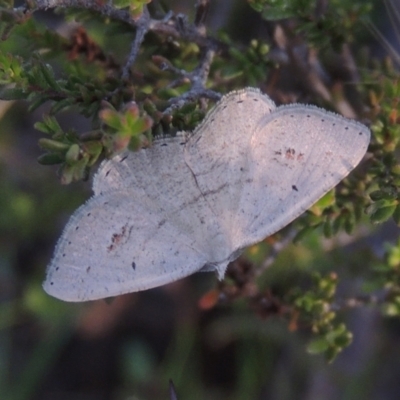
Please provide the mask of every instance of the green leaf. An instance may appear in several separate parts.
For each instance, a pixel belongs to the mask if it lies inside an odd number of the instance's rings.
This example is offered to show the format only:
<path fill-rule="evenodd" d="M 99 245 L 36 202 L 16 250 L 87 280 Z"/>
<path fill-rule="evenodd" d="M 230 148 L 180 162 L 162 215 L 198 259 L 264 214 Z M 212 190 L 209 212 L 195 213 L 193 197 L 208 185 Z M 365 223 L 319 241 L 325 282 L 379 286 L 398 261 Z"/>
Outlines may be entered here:
<path fill-rule="evenodd" d="M 398 206 L 394 205 L 389 205 L 391 206 L 387 206 L 376 209 L 371 215 L 370 218 L 372 223 L 381 223 L 386 221 L 393 215 L 395 211 Z"/>
<path fill-rule="evenodd" d="M 345 222 L 345 218 L 346 218 L 344 214 L 341 214 L 335 218 L 332 225 L 332 231 L 335 236 L 340 230 L 343 226 Z"/>
<path fill-rule="evenodd" d="M 55 114 L 66 108 L 70 107 L 76 103 L 75 98 L 74 98 L 69 97 L 64 99 L 56 101 L 52 106 L 50 110 L 50 114 Z"/>
<path fill-rule="evenodd" d="M 56 134 L 63 133 L 62 129 L 58 123 L 58 122 L 55 117 L 47 115 L 46 115 L 44 116 L 43 117 L 43 121 L 36 122 L 34 125 L 34 128 L 44 133 L 53 135 Z"/>
<path fill-rule="evenodd" d="M 346 217 L 344 225 L 345 232 L 350 235 L 351 234 L 353 233 L 355 226 L 355 224 L 356 222 L 353 214 L 348 214 Z"/>
<path fill-rule="evenodd" d="M 332 223 L 331 219 L 328 219 L 324 222 L 323 227 L 323 232 L 325 237 L 327 238 L 331 238 L 333 236 L 332 227 Z"/>
<path fill-rule="evenodd" d="M 392 167 L 390 171 L 392 174 L 396 175 L 400 175 L 400 164 L 397 164 L 393 166 Z"/>
<path fill-rule="evenodd" d="M 319 208 L 325 209 L 335 204 L 336 197 L 335 196 L 335 190 L 333 189 L 328 192 L 321 198 L 316 202 L 314 206 L 316 206 Z"/>
<path fill-rule="evenodd" d="M 313 340 L 308 344 L 307 348 L 307 352 L 310 354 L 320 354 L 324 352 L 329 348 L 330 344 L 328 340 L 324 337 L 320 337 Z"/>
<path fill-rule="evenodd" d="M 346 330 L 339 335 L 335 338 L 335 345 L 341 347 L 339 348 L 344 348 L 349 346 L 352 343 L 353 339 L 353 334 L 346 329 Z"/>
<path fill-rule="evenodd" d="M 381 190 L 377 190 L 370 193 L 370 196 L 371 200 L 375 201 L 384 200 L 394 200 L 398 197 L 397 188 L 389 187 L 390 186 L 386 187 Z"/>
<path fill-rule="evenodd" d="M 29 112 L 33 112 L 34 111 L 42 105 L 48 100 L 46 97 L 36 93 L 32 96 L 31 97 L 32 92 L 28 97 L 28 100 L 30 100 L 30 104 L 28 108 Z"/>
<path fill-rule="evenodd" d="M 293 240 L 294 243 L 298 243 L 299 242 L 313 231 L 316 229 L 316 226 L 307 226 L 298 231 Z"/>
<path fill-rule="evenodd" d="M 40 155 L 37 159 L 39 163 L 43 165 L 52 165 L 59 164 L 65 161 L 64 157 L 61 155 L 57 153 L 47 153 Z"/>
<path fill-rule="evenodd" d="M 80 148 L 78 144 L 74 144 L 70 146 L 66 154 L 65 158 L 67 163 L 72 165 L 73 164 L 78 160 L 80 153 Z"/>
<path fill-rule="evenodd" d="M 118 131 L 119 130 L 121 129 L 122 125 L 121 121 L 121 117 L 117 111 L 107 108 L 109 109 L 104 109 L 99 112 L 99 118 L 106 124 L 110 127 Z"/>
<path fill-rule="evenodd" d="M 83 142 L 81 146 L 84 151 L 90 156 L 90 160 L 88 164 L 90 166 L 92 166 L 98 159 L 103 149 L 103 145 L 98 141 L 89 141 L 87 142 Z"/>
<path fill-rule="evenodd" d="M 144 118 L 137 119 L 131 126 L 130 128 L 131 130 L 131 135 L 138 135 L 142 133 L 151 128 L 152 124 L 152 120 L 148 117 L 144 117 Z"/>
<path fill-rule="evenodd" d="M 40 62 L 39 64 L 40 70 L 45 80 L 49 86 L 51 88 L 56 91 L 62 92 L 62 89 L 55 79 L 53 70 L 50 65 Z"/>
<path fill-rule="evenodd" d="M 56 151 L 67 152 L 70 147 L 70 145 L 54 140 L 45 138 L 41 138 L 38 142 L 40 147 L 47 150 L 54 151 L 58 152 Z"/>
<path fill-rule="evenodd" d="M 395 210 L 393 214 L 393 218 L 395 222 L 399 227 L 400 225 L 400 204 L 398 205 L 397 205 Z"/>
<path fill-rule="evenodd" d="M 75 180 L 81 180 L 87 178 L 87 165 L 89 158 L 88 156 L 85 156 L 72 164 L 64 164 L 62 169 L 62 173 L 61 180 L 62 184 L 69 184 Z"/>
<path fill-rule="evenodd" d="M 19 88 L 2 88 L 0 91 L 0 98 L 1 100 L 10 101 L 17 100 L 26 99 L 28 95 L 23 89 Z"/>

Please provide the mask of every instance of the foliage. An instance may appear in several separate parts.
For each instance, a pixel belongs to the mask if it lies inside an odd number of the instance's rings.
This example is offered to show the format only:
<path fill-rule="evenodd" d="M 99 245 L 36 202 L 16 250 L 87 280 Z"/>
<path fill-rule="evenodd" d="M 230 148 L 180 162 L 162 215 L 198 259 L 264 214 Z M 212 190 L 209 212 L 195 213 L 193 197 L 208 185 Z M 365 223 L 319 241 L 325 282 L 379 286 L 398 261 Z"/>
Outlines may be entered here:
<path fill-rule="evenodd" d="M 332 361 L 337 355 L 340 352 L 352 342 L 352 334 L 347 329 L 344 324 L 335 322 L 336 315 L 332 308 L 338 279 L 337 275 L 333 273 L 324 277 L 317 273 L 313 273 L 312 278 L 314 285 L 312 289 L 305 292 L 301 291 L 294 294 L 295 299 L 293 302 L 295 310 L 304 318 L 309 319 L 312 327 L 312 331 L 318 336 L 308 344 L 308 351 L 311 353 L 324 353 L 328 361 Z"/>
<path fill-rule="evenodd" d="M 249 4 L 257 11 L 261 13 L 264 19 L 272 21 L 290 18 L 296 18 L 299 22 L 299 26 L 297 32 L 306 36 L 308 42 L 320 48 L 324 47 L 331 46 L 335 49 L 339 50 L 342 44 L 352 42 L 355 30 L 360 21 L 370 13 L 372 9 L 372 1 L 356 2 L 350 2 L 346 0 L 335 0 L 328 2 L 309 0 L 248 0 Z M 340 25 L 335 22 L 338 20 L 342 21 Z"/>
<path fill-rule="evenodd" d="M 352 333 L 347 329 L 341 310 L 374 303 L 386 315 L 398 317 L 400 311 L 399 244 L 386 246 L 384 258 L 369 257 L 362 278 L 364 285 L 359 292 L 340 302 L 337 295 L 343 273 L 338 266 L 329 271 L 307 259 L 305 268 L 274 286 L 272 279 L 265 283 L 262 272 L 283 253 L 292 238 L 310 251 L 322 253 L 321 237 L 333 240 L 348 234 L 357 234 L 370 222 L 378 224 L 391 220 L 400 225 L 400 166 L 398 160 L 400 130 L 398 108 L 400 88 L 398 72 L 389 61 L 372 63 L 357 52 L 357 47 L 348 55 L 349 44 L 358 43 L 363 20 L 371 13 L 372 2 L 331 1 L 326 8 L 324 2 L 305 0 L 247 0 L 240 3 L 250 5 L 268 23 L 272 21 L 284 30 L 270 39 L 254 36 L 246 44 L 235 41 L 228 29 L 212 36 L 203 24 L 208 2 L 198 2 L 194 18 L 164 11 L 158 2 L 146 0 L 115 1 L 114 8 L 102 2 L 60 2 L 57 12 L 68 20 L 77 20 L 81 24 L 68 37 L 33 16 L 49 4 L 42 1 L 30 2 L 18 9 L 9 1 L 0 2 L 0 100 L 26 103 L 30 114 L 44 113 L 33 125 L 43 136 L 37 141 L 43 151 L 38 160 L 42 166 L 58 164 L 62 184 L 88 179 L 91 169 L 101 160 L 127 148 L 134 150 L 151 145 L 153 136 L 194 129 L 206 112 L 209 100 L 216 100 L 222 92 L 245 86 L 263 86 L 279 101 L 308 101 L 339 110 L 338 104 L 345 104 L 358 119 L 371 122 L 373 137 L 368 156 L 356 171 L 317 203 L 294 224 L 295 235 L 280 233 L 249 250 L 245 258 L 229 268 L 226 281 L 198 296 L 200 312 L 214 312 L 223 303 L 238 315 L 245 310 L 246 317 L 242 327 L 233 317 L 217 330 L 236 333 L 239 343 L 251 346 L 253 335 L 259 339 L 266 326 L 276 334 L 267 321 L 285 320 L 285 331 L 307 332 L 307 351 L 313 354 L 322 354 L 330 362 L 352 342 Z M 15 224 L 24 228 L 5 236 L 21 239 L 34 236 L 34 227 L 38 226 L 45 231 L 56 217 L 55 204 L 71 205 L 45 186 L 36 198 L 31 198 L 17 185 L 2 182 L 0 201 L 3 212 L 0 225 L 8 234 Z M 43 297 L 36 282 L 25 291 L 21 307 L 26 313 L 55 326 L 49 334 L 52 349 L 58 349 L 63 345 L 72 326 L 77 315 L 67 307 L 55 307 Z M 175 356 L 181 366 L 180 375 L 188 372 L 187 387 L 196 386 L 190 379 L 197 372 L 184 370 L 184 364 L 196 350 L 196 332 L 191 331 L 185 343 L 178 342 L 165 362 L 174 370 Z M 343 60 L 346 54 L 348 63 L 359 63 L 363 72 L 353 93 L 349 94 L 340 72 L 336 77 L 325 62 Z M 302 61 L 311 71 L 311 52 L 322 76 L 329 75 L 332 85 L 314 75 L 301 86 L 291 78 L 299 72 Z M 61 121 L 68 112 L 85 120 L 85 128 L 64 125 Z M 44 359 L 37 373 L 53 360 Z M 3 137 L 13 136 L 3 124 Z M 175 383 L 178 389 L 186 384 L 183 378 Z M 245 393 L 246 384 L 238 379 L 237 384 Z M 302 263 L 298 258 L 291 258 L 287 264 Z M 16 322 L 7 317 L 3 323 L 12 325 Z M 242 353 L 243 375 L 247 359 Z M 146 375 L 144 368 L 131 374 Z M 137 345 L 134 352 L 148 351 Z M 253 364 L 251 371 L 259 371 L 259 365 Z M 252 376 L 250 380 L 256 385 L 258 377 Z M 44 216 L 45 224 L 39 220 L 38 213 Z M 28 398 L 30 394 L 21 394 L 19 398 Z M 281 80 L 288 79 L 289 89 Z M 14 307 L 9 304 L 4 314 Z M 268 351 L 259 350 L 267 358 Z M 296 59 L 295 54 L 307 54 Z"/>

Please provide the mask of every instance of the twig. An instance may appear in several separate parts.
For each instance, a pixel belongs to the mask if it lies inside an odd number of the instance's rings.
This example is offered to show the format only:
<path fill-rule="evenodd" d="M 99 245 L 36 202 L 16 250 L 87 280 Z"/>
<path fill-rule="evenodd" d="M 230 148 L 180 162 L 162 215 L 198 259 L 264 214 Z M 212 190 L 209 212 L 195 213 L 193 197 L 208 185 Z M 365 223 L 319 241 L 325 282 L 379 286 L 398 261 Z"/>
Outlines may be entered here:
<path fill-rule="evenodd" d="M 209 72 L 210 67 L 215 53 L 213 49 L 207 49 L 198 66 L 194 71 L 190 72 L 180 70 L 169 64 L 164 67 L 175 73 L 180 75 L 180 78 L 172 82 L 170 86 L 177 86 L 183 81 L 188 81 L 191 83 L 191 87 L 189 91 L 175 98 L 169 99 L 170 106 L 162 113 L 166 115 L 170 114 L 173 110 L 181 107 L 188 101 L 194 101 L 201 97 L 214 100 L 218 100 L 221 98 L 221 94 L 212 90 L 204 88 L 205 86 Z"/>
<path fill-rule="evenodd" d="M 380 305 L 384 304 L 387 300 L 388 295 L 391 290 L 383 289 L 368 295 L 360 295 L 346 299 L 337 300 L 331 304 L 330 309 L 333 311 L 340 311 L 345 309 L 349 309 L 356 308 L 368 305 Z"/>
<path fill-rule="evenodd" d="M 146 34 L 149 31 L 150 17 L 147 7 L 144 7 L 143 12 L 136 24 L 136 33 L 135 38 L 132 45 L 128 59 L 122 73 L 122 80 L 128 79 L 129 75 L 130 67 L 133 65 L 139 52 L 141 44 L 142 44 Z"/>
<path fill-rule="evenodd" d="M 175 387 L 172 380 L 170 380 L 169 383 L 169 390 L 170 400 L 177 400 L 177 396 Z"/>
<path fill-rule="evenodd" d="M 269 267 L 272 265 L 282 250 L 290 244 L 297 233 L 297 231 L 296 230 L 292 228 L 283 239 L 272 244 L 270 252 L 270 254 L 259 268 L 258 267 L 255 273 L 255 276 L 258 277 Z"/>
<path fill-rule="evenodd" d="M 148 14 L 148 24 L 147 22 L 148 31 L 170 36 L 174 38 L 180 38 L 187 41 L 195 43 L 202 47 L 213 48 L 214 50 L 226 48 L 224 44 L 216 39 L 208 37 L 194 25 L 188 23 L 186 17 L 182 14 L 176 14 L 170 12 L 162 19 L 158 20 L 151 18 Z M 96 0 L 36 0 L 33 5 L 27 5 L 15 9 L 15 11 L 23 11 L 26 13 L 32 13 L 39 10 L 44 10 L 56 8 L 76 8 L 92 10 L 110 18 L 124 22 L 137 28 L 139 24 L 143 23 L 143 19 L 135 20 L 126 9 L 119 9 L 114 7 L 109 3 L 103 4 Z"/>
<path fill-rule="evenodd" d="M 164 66 L 164 69 L 168 69 L 180 77 L 170 85 L 175 87 L 184 81 L 192 84 L 188 92 L 176 98 L 170 99 L 170 106 L 163 112 L 168 115 L 175 109 L 182 107 L 187 101 L 194 101 L 200 98 L 206 98 L 214 100 L 220 99 L 220 94 L 205 87 L 211 64 L 216 51 L 226 48 L 224 44 L 206 35 L 203 24 L 208 8 L 209 0 L 197 0 L 196 6 L 197 10 L 195 24 L 189 23 L 185 15 L 170 12 L 163 18 L 158 20 L 151 18 L 148 9 L 144 6 L 142 15 L 136 21 L 126 9 L 116 9 L 110 3 L 104 4 L 95 0 L 36 0 L 35 4 L 19 8 L 26 13 L 32 13 L 38 10 L 44 10 L 52 8 L 81 8 L 94 11 L 110 18 L 124 22 L 136 28 L 136 34 L 125 66 L 122 72 L 122 80 L 128 79 L 130 69 L 134 63 L 140 50 L 141 45 L 146 35 L 149 31 L 166 36 L 177 38 L 197 44 L 202 50 L 203 55 L 197 67 L 191 72 L 177 69 L 171 65 Z"/>
<path fill-rule="evenodd" d="M 108 3 L 104 4 L 95 0 L 36 0 L 34 3 L 15 9 L 24 11 L 27 13 L 32 13 L 39 10 L 46 10 L 56 8 L 75 8 L 92 10 L 113 19 L 125 22 L 136 27 L 136 23 L 128 11 L 121 9 L 117 9 Z"/>
<path fill-rule="evenodd" d="M 197 0 L 195 6 L 196 10 L 195 21 L 194 23 L 196 27 L 199 27 L 203 25 L 208 13 L 209 9 L 209 5 L 210 1 L 208 0 Z"/>

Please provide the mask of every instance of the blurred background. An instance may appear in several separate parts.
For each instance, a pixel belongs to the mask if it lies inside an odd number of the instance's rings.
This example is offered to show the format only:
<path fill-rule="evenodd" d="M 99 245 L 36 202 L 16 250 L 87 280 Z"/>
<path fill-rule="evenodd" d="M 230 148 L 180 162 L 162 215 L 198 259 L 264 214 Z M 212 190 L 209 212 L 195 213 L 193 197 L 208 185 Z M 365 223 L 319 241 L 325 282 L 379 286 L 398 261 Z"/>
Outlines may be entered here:
<path fill-rule="evenodd" d="M 204 296 L 219 287 L 215 274 L 199 274 L 159 288 L 117 297 L 111 301 L 97 301 L 81 304 L 65 303 L 50 297 L 43 292 L 41 285 L 56 242 L 71 213 L 91 195 L 90 181 L 61 186 L 56 168 L 39 165 L 36 158 L 42 153 L 37 144 L 41 135 L 32 126 L 48 108 L 44 105 L 30 114 L 25 103 L 0 101 L 0 398 L 8 400 L 70 400 L 169 399 L 169 379 L 175 384 L 178 400 L 217 399 L 300 399 L 309 400 L 332 399 L 400 399 L 400 319 L 383 316 L 378 306 L 343 307 L 338 316 L 354 334 L 353 343 L 340 354 L 333 363 L 327 363 L 323 356 L 310 354 L 306 350 L 311 335 L 309 329 L 293 326 L 277 312 L 260 314 L 251 308 L 245 299 L 220 301 L 212 308 L 204 307 Z M 373 227 L 366 221 L 350 236 L 343 234 L 326 241 L 320 231 L 313 232 L 297 245 L 289 244 L 257 281 L 260 286 L 278 293 L 309 271 L 334 272 L 340 277 L 337 300 L 353 297 L 361 291 L 370 270 L 382 260 L 386 242 L 396 243 L 399 228 L 392 222 Z M 244 44 L 255 38 L 273 42 L 274 27 L 264 21 L 243 1 L 210 1 L 210 11 L 206 23 L 209 35 L 216 35 L 221 28 L 235 40 Z M 287 86 L 274 84 L 271 96 L 280 103 L 285 100 L 312 101 L 312 95 L 292 80 Z M 399 45 L 382 2 L 375 1 L 373 17 L 375 26 L 394 47 Z M 383 58 L 387 51 L 366 27 L 358 39 L 359 46 L 367 48 L 369 57 Z M 57 120 L 64 127 L 82 131 L 90 129 L 90 122 L 72 111 L 66 112 Z M 269 255 L 270 245 L 266 242 L 249 249 L 238 262 L 260 264 Z M 49 11 L 35 16 L 51 29 L 69 32 L 61 16 Z M 173 11 L 194 16 L 194 1 L 172 1 L 168 4 Z M 264 89 L 273 86 L 269 82 L 262 82 Z"/>

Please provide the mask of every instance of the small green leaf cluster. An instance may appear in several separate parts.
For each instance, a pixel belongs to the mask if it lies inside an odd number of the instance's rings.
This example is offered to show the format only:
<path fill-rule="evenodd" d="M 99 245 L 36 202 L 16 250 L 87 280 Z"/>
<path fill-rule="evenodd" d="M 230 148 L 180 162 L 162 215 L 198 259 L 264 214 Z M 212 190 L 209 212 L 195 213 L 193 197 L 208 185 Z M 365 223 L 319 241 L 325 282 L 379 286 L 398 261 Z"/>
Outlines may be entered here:
<path fill-rule="evenodd" d="M 116 8 L 120 8 L 120 9 L 128 7 L 133 18 L 137 19 L 142 15 L 144 7 L 152 1 L 153 0 L 113 0 L 113 4 Z"/>
<path fill-rule="evenodd" d="M 323 354 L 330 363 L 338 354 L 352 342 L 352 334 L 347 329 L 345 325 L 336 320 L 337 315 L 333 308 L 334 298 L 338 281 L 338 276 L 334 273 L 324 276 L 316 272 L 311 275 L 312 281 L 312 285 L 311 289 L 304 291 L 297 289 L 290 294 L 290 300 L 294 307 L 294 315 L 297 313 L 299 320 L 297 323 L 303 323 L 311 326 L 311 329 L 316 338 L 309 343 L 308 352 L 315 354 Z"/>
<path fill-rule="evenodd" d="M 63 184 L 68 184 L 75 180 L 81 180 L 87 178 L 90 168 L 99 158 L 101 154 L 109 155 L 121 151 L 129 146 L 137 150 L 144 142 L 148 142 L 148 138 L 141 135 L 151 128 L 152 120 L 147 116 L 141 116 L 138 106 L 133 102 L 126 106 L 124 111 L 118 112 L 109 105 L 100 112 L 99 116 L 104 125 L 101 129 L 91 131 L 79 136 L 74 130 L 64 132 L 54 116 L 44 116 L 43 121 L 35 124 L 36 129 L 51 136 L 51 139 L 41 138 L 38 144 L 47 152 L 39 157 L 39 162 L 46 165 L 61 164 L 61 180 Z"/>
<path fill-rule="evenodd" d="M 217 59 L 214 63 L 212 71 L 218 70 L 215 81 L 218 85 L 220 79 L 224 82 L 230 82 L 234 83 L 235 87 L 246 86 L 256 86 L 261 82 L 266 81 L 270 69 L 272 64 L 269 58 L 270 47 L 267 43 L 259 39 L 252 39 L 246 47 L 242 48 L 237 47 L 227 35 L 221 33 L 220 38 L 228 47 L 230 61 L 222 60 Z M 220 86 L 225 87 L 225 85 Z"/>
<path fill-rule="evenodd" d="M 292 18 L 296 17 L 300 15 L 305 16 L 311 14 L 315 5 L 315 1 L 311 0 L 248 0 L 251 7 L 258 12 L 262 13 L 263 17 L 268 20 L 280 20 L 288 18 Z"/>
<path fill-rule="evenodd" d="M 98 116 L 105 103 L 104 98 L 109 99 L 110 108 L 116 109 L 132 97 L 132 87 L 128 85 L 116 91 L 120 84 L 120 67 L 109 57 L 104 56 L 99 46 L 87 35 L 86 31 L 82 28 L 68 41 L 55 32 L 44 31 L 40 24 L 31 19 L 12 31 L 13 35 L 7 41 L 0 43 L 0 100 L 27 100 L 29 113 L 44 105 L 48 109 L 42 121 L 35 124 L 35 128 L 49 136 L 39 140 L 39 146 L 46 151 L 39 158 L 39 162 L 46 165 L 61 164 L 60 173 L 62 183 L 67 184 L 73 181 L 87 178 L 90 167 L 102 157 L 110 156 L 113 151 L 119 151 L 123 149 L 122 143 L 128 144 L 125 130 L 118 135 L 112 133 L 113 120 L 101 121 Z M 76 112 L 92 120 L 92 129 L 87 132 L 77 132 L 73 129 L 62 130 L 55 116 L 66 111 Z M 129 138 L 136 138 L 151 126 L 150 118 L 136 115 L 139 109 L 135 109 L 134 116 L 121 121 L 121 126 L 132 128 Z M 18 42 L 16 39 L 24 41 L 31 39 L 29 46 L 34 50 L 28 54 L 16 55 L 19 51 L 12 44 Z M 137 143 L 132 143 L 133 147 L 137 147 Z"/>
<path fill-rule="evenodd" d="M 14 6 L 13 1 L 2 0 L 0 3 L 0 37 L 2 40 L 6 40 L 10 34 L 13 28 L 22 23 L 27 19 L 21 11 L 16 12 L 10 10 Z"/>
<path fill-rule="evenodd" d="M 143 142 L 148 143 L 148 137 L 144 137 L 143 134 L 149 131 L 153 123 L 152 119 L 146 115 L 142 116 L 141 117 L 138 105 L 134 102 L 126 104 L 123 111 L 119 112 L 110 106 L 100 111 L 99 117 L 102 122 L 107 125 L 106 135 L 105 144 L 108 154 L 118 153 L 129 146 L 133 150 L 137 150 L 142 146 Z"/>
<path fill-rule="evenodd" d="M 0 98 L 3 100 L 12 100 L 20 98 L 25 98 L 26 96 L 22 90 L 24 82 L 23 72 L 24 70 L 22 63 L 22 59 L 18 56 L 14 56 L 11 54 L 7 54 L 0 52 L 0 85 L 4 85 L 13 84 L 21 87 L 16 89 L 3 88 L 0 93 Z"/>
<path fill-rule="evenodd" d="M 55 117 L 51 116 L 44 116 L 42 121 L 35 124 L 36 129 L 52 137 L 50 138 L 40 138 L 39 143 L 40 147 L 47 151 L 39 157 L 38 161 L 43 165 L 62 164 L 60 171 L 62 184 L 68 184 L 75 180 L 87 179 L 89 168 L 96 162 L 102 151 L 102 147 L 99 141 L 100 132 L 93 132 L 85 137 L 79 137 L 75 131 L 71 130 L 66 132 L 62 130 Z"/>
<path fill-rule="evenodd" d="M 204 118 L 205 114 L 204 110 L 199 110 L 195 103 L 187 103 L 182 107 L 174 111 L 172 115 L 172 119 L 175 127 L 179 130 L 189 131 L 193 131 Z"/>
<path fill-rule="evenodd" d="M 33 54 L 29 61 L 23 61 L 20 57 L 14 56 L 0 52 L 0 82 L 4 85 L 0 93 L 0 99 L 5 100 L 16 100 L 24 98 L 30 103 L 29 111 L 33 111 L 46 102 L 51 102 L 50 114 L 54 115 L 72 106 L 76 106 L 81 113 L 87 117 L 93 117 L 99 110 L 101 100 L 105 97 L 106 93 L 105 88 L 99 80 L 94 79 L 90 80 L 87 76 L 81 77 L 77 74 L 71 76 L 65 80 L 56 77 L 52 66 L 44 61 L 38 54 Z"/>
<path fill-rule="evenodd" d="M 390 75 L 378 77 L 379 85 L 371 88 L 370 95 L 370 99 L 374 109 L 374 122 L 370 129 L 373 131 L 375 142 L 371 145 L 371 149 L 374 155 L 368 172 L 369 180 L 369 191 L 371 203 L 366 210 L 369 215 L 372 222 L 377 223 L 381 223 L 386 221 L 391 218 L 399 225 L 400 223 L 400 164 L 396 156 L 395 150 L 399 148 L 400 140 L 400 117 L 398 113 L 398 103 L 400 96 L 400 79 L 396 76 Z"/>
<path fill-rule="evenodd" d="M 376 298 L 375 301 L 379 303 L 384 314 L 388 316 L 400 316 L 400 240 L 398 240 L 396 244 L 385 244 L 386 249 L 385 254 L 384 261 L 373 267 L 372 274 L 372 278 L 370 283 L 368 289 L 377 292 L 384 290 L 380 299 Z"/>
<path fill-rule="evenodd" d="M 321 48 L 330 46 L 338 50 L 343 43 L 352 41 L 354 27 L 372 10 L 372 2 L 368 1 L 360 2 L 350 2 L 346 0 L 332 0 L 325 9 L 320 9 L 318 3 L 313 0 L 248 0 L 249 4 L 267 20 L 272 21 L 290 18 L 297 18 L 299 22 L 298 30 L 306 36 L 308 41 Z M 340 20 L 340 25 L 336 22 Z"/>
<path fill-rule="evenodd" d="M 352 234 L 356 226 L 363 218 L 365 208 L 369 201 L 364 196 L 366 184 L 365 180 L 360 176 L 358 180 L 346 179 L 334 189 L 329 192 L 316 203 L 310 209 L 300 221 L 301 227 L 296 235 L 294 241 L 299 242 L 311 232 L 317 229 L 321 229 L 326 238 L 330 238 L 343 230 L 348 234 Z"/>

